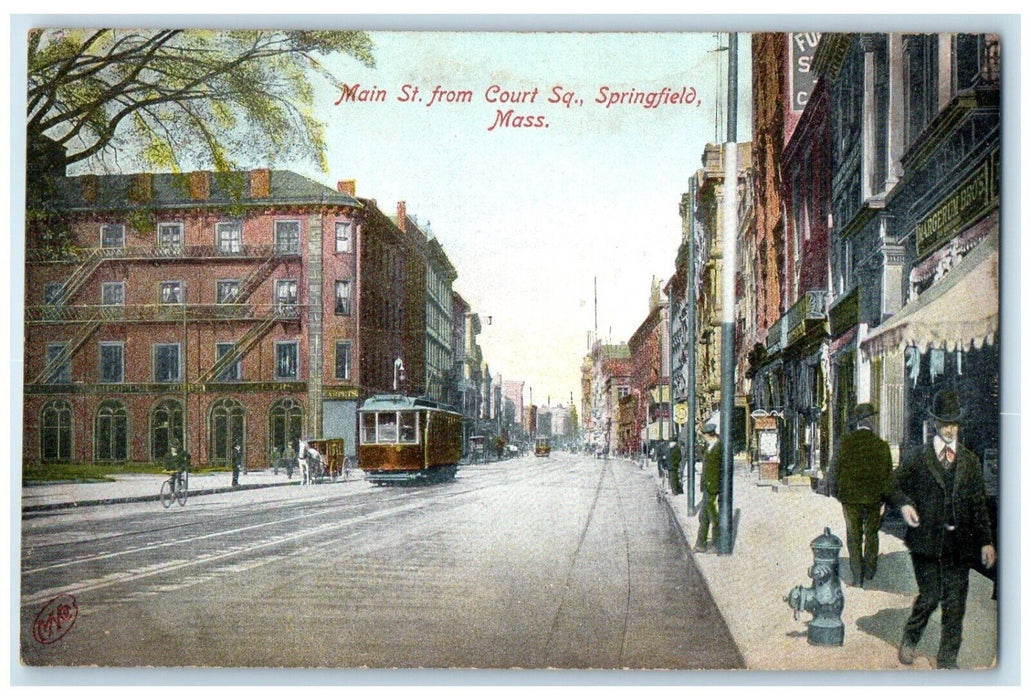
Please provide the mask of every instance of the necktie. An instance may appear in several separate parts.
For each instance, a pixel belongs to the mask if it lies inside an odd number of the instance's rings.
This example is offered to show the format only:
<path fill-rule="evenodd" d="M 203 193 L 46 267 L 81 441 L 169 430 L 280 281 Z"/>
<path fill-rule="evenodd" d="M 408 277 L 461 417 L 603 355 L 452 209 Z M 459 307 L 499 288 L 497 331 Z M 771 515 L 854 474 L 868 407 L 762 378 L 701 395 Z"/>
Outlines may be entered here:
<path fill-rule="evenodd" d="M 941 461 L 946 465 L 950 465 L 953 461 L 955 455 L 954 451 L 951 447 L 945 446 L 941 451 L 939 455 Z"/>

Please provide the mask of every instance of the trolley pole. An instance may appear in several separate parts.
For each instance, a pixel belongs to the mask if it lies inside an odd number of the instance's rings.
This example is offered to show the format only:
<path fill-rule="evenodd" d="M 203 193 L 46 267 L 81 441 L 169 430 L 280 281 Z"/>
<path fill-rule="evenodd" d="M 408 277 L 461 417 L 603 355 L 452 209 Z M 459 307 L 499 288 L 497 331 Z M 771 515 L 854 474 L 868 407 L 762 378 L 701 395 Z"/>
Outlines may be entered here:
<path fill-rule="evenodd" d="M 728 78 L 727 139 L 724 149 L 722 256 L 723 267 L 722 271 L 721 416 L 720 437 L 723 444 L 719 517 L 721 533 L 718 549 L 719 555 L 732 553 L 733 534 L 731 530 L 733 523 L 733 455 L 732 431 L 735 385 L 735 331 L 737 232 L 737 150 L 736 141 L 737 97 L 737 33 L 730 33 L 728 44 Z"/>

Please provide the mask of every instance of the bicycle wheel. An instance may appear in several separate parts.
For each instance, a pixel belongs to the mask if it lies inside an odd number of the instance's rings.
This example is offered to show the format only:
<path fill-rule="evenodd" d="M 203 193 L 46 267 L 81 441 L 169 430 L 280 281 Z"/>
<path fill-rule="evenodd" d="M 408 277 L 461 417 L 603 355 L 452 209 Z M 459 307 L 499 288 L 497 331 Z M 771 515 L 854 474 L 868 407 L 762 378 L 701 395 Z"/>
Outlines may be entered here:
<path fill-rule="evenodd" d="M 162 483 L 159 494 L 161 503 L 165 509 L 170 507 L 174 499 L 174 496 L 172 491 L 171 480 L 167 480 Z"/>
<path fill-rule="evenodd" d="M 176 494 L 175 494 L 177 502 L 180 506 L 184 506 L 188 497 L 188 487 L 181 479 L 177 484 Z"/>

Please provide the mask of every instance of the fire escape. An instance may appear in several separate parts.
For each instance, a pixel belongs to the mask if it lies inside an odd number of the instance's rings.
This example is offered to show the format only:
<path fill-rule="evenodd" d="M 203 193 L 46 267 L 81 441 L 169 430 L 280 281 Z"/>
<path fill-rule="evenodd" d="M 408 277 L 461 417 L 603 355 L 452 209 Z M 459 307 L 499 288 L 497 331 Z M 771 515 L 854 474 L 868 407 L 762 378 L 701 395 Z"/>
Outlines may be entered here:
<path fill-rule="evenodd" d="M 239 251 L 228 253 L 213 246 L 161 246 L 92 249 L 76 258 L 79 264 L 45 306 L 25 307 L 26 324 L 85 324 L 63 349 L 49 360 L 32 384 L 47 384 L 68 363 L 102 325 L 109 323 L 171 322 L 206 321 L 222 323 L 232 321 L 256 322 L 233 347 L 197 379 L 201 384 L 214 381 L 243 356 L 278 322 L 300 320 L 300 307 L 296 304 L 276 304 L 264 313 L 246 302 L 284 259 L 301 255 L 298 250 L 273 246 L 245 246 Z M 260 261 L 241 282 L 236 295 L 220 304 L 158 304 L 137 306 L 111 305 L 102 306 L 68 305 L 67 301 L 75 296 L 105 261 L 125 259 L 151 260 L 156 259 L 214 259 L 223 260 L 228 259 L 256 258 Z M 26 255 L 29 262 L 50 261 L 31 251 Z"/>

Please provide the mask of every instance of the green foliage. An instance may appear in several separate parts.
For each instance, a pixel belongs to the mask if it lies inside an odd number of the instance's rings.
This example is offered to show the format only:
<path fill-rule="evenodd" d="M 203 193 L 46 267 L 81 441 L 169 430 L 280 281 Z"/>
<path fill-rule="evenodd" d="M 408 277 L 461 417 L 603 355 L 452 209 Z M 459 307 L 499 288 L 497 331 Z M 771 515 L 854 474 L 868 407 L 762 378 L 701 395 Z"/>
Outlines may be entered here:
<path fill-rule="evenodd" d="M 52 176 L 65 174 L 66 166 L 83 161 L 117 158 L 119 167 L 179 173 L 200 168 L 226 174 L 246 163 L 272 165 L 281 160 L 308 159 L 326 170 L 324 125 L 315 117 L 312 78 L 320 76 L 336 87 L 342 83 L 323 66 L 322 57 L 343 53 L 369 66 L 374 65 L 372 40 L 362 31 L 254 31 L 83 29 L 49 29 L 31 31 L 28 44 L 27 171 L 27 226 L 35 246 L 43 246 L 59 256 L 67 253 L 69 230 L 54 205 L 57 194 Z M 152 215 L 142 210 L 133 213 L 130 224 L 139 231 L 152 227 Z"/>
<path fill-rule="evenodd" d="M 314 115 L 312 76 L 322 76 L 336 86 L 341 82 L 325 68 L 322 57 L 345 53 L 366 65 L 374 65 L 371 39 L 363 32 L 341 31 L 73 30 L 34 30 L 28 41 L 28 143 L 49 139 L 67 150 L 67 164 L 107 155 L 135 153 L 146 169 L 177 171 L 188 169 L 232 170 L 240 160 L 269 164 L 281 159 L 309 158 L 325 168 L 324 126 Z"/>

